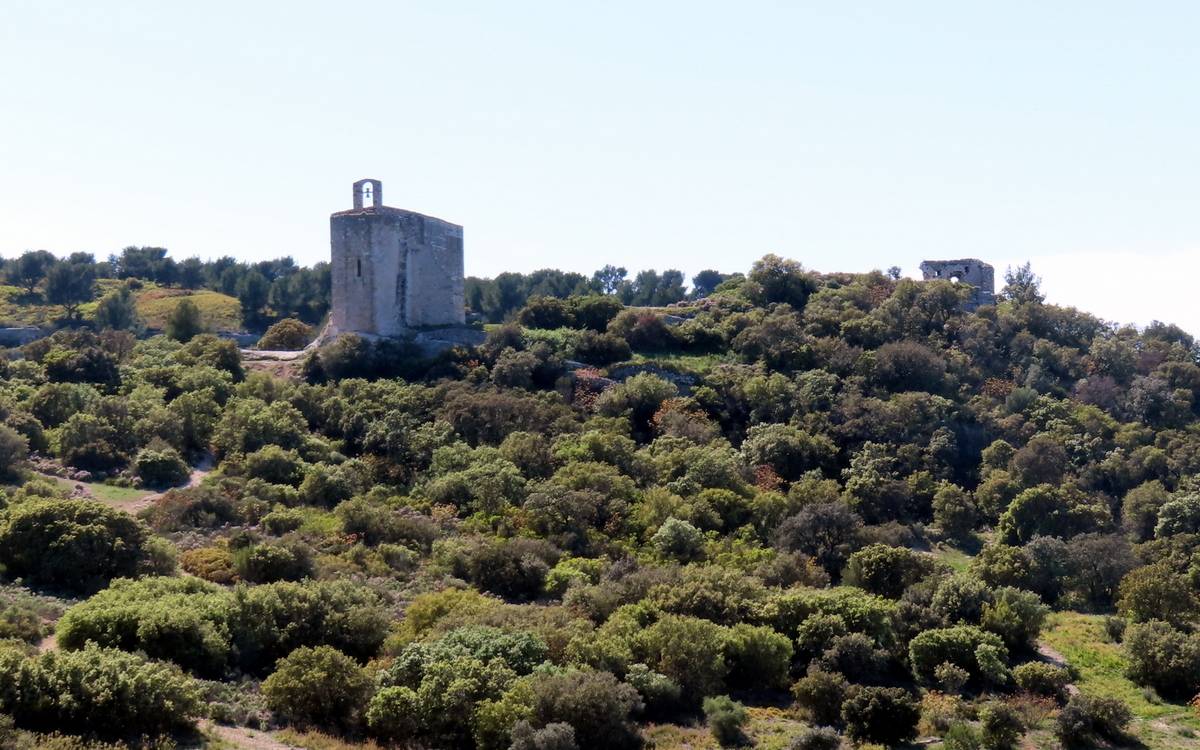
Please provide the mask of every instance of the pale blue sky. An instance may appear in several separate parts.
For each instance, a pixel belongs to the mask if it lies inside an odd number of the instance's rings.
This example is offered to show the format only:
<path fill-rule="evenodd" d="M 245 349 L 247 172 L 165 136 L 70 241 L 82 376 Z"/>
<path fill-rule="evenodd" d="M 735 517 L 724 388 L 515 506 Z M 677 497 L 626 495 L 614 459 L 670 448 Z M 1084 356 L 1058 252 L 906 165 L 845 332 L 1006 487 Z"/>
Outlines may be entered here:
<path fill-rule="evenodd" d="M 328 213 L 348 207 L 353 179 L 382 178 L 386 202 L 465 224 L 467 272 L 480 275 L 550 266 L 588 272 L 608 262 L 630 267 L 743 270 L 767 251 L 784 254 L 822 271 L 916 266 L 922 258 L 979 256 L 998 267 L 1032 258 L 1050 297 L 1122 321 L 1174 320 L 1200 333 L 1200 309 L 1190 303 L 1200 270 L 1200 213 L 1196 191 L 1200 165 L 1200 5 L 1184 2 L 608 2 L 68 2 L 1 0 L 0 5 L 0 252 L 7 257 L 29 248 L 108 254 L 127 244 L 163 244 L 177 257 L 228 254 L 251 260 L 289 254 L 307 265 L 328 256 Z"/>

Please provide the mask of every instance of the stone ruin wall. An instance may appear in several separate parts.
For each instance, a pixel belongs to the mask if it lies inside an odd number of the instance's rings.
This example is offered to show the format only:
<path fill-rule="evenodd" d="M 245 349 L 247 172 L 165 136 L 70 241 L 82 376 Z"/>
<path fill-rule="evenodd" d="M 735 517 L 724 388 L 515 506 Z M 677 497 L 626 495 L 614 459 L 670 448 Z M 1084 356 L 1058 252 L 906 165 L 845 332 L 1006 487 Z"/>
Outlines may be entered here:
<path fill-rule="evenodd" d="M 972 310 L 984 305 L 995 304 L 994 268 L 989 264 L 974 258 L 949 260 L 926 260 L 919 265 L 925 280 L 941 279 L 964 283 L 974 287 L 974 292 L 964 305 L 965 309 Z"/>
<path fill-rule="evenodd" d="M 406 232 L 407 242 L 406 280 L 404 284 L 404 318 L 406 325 L 412 327 L 461 325 L 465 323 L 463 228 L 441 220 L 405 212 L 411 219 L 411 230 Z"/>

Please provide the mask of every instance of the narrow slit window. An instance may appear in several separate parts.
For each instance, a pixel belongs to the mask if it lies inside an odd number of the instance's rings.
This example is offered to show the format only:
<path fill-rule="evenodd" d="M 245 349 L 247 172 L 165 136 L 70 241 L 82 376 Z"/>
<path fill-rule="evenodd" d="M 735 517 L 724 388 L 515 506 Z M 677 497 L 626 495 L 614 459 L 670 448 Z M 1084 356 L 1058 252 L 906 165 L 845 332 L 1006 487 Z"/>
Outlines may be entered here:
<path fill-rule="evenodd" d="M 358 277 L 361 277 L 362 275 L 361 259 L 356 259 L 356 273 Z"/>

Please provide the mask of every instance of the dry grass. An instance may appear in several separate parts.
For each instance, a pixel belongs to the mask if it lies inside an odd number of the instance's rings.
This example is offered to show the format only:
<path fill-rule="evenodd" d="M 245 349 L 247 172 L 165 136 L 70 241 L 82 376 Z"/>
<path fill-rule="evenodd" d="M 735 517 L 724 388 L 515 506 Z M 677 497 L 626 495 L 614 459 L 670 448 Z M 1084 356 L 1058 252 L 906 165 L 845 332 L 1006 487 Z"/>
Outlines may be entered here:
<path fill-rule="evenodd" d="M 764 750 L 782 750 L 808 726 L 795 717 L 790 710 L 772 707 L 749 707 L 750 720 L 746 728 L 746 734 L 750 739 L 752 747 Z M 648 747 L 652 747 L 656 750 L 719 750 L 720 747 L 702 719 L 691 725 L 663 724 L 647 724 L 642 733 Z"/>
<path fill-rule="evenodd" d="M 372 741 L 358 742 L 351 742 L 317 731 L 301 731 L 289 728 L 280 731 L 275 734 L 276 738 L 282 742 L 307 750 L 383 750 L 382 746 Z"/>
<path fill-rule="evenodd" d="M 198 308 L 206 328 L 213 331 L 236 331 L 241 329 L 241 306 L 237 299 L 217 292 L 205 290 L 145 289 L 137 295 L 137 309 L 145 324 L 152 328 L 164 328 L 169 315 L 179 303 L 185 299 L 190 299 Z"/>
<path fill-rule="evenodd" d="M 135 295 L 138 312 L 147 326 L 154 328 L 164 328 L 167 316 L 183 298 L 190 298 L 199 308 L 206 327 L 214 331 L 238 331 L 242 324 L 240 303 L 233 297 L 209 290 L 164 289 L 143 281 L 144 285 Z M 0 285 L 0 326 L 9 327 L 31 326 L 52 327 L 63 315 L 62 307 L 45 304 L 40 294 L 28 295 L 24 290 L 14 286 Z M 97 298 L 81 307 L 81 315 L 86 319 L 93 318 L 99 299 L 124 282 L 113 279 L 102 279 L 97 282 Z"/>

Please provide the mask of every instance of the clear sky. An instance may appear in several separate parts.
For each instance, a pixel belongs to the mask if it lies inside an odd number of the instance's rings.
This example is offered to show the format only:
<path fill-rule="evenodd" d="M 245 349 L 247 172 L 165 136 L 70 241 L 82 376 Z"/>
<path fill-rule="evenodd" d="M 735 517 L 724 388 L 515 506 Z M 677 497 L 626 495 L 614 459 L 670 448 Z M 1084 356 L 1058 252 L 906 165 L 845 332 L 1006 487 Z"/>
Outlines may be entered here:
<path fill-rule="evenodd" d="M 254 2 L 4 1 L 0 3 L 0 255 L 36 248 L 108 254 L 130 244 L 166 246 L 175 257 L 231 255 L 253 260 L 290 254 L 305 265 L 329 257 L 327 214 L 350 206 L 350 182 L 363 176 L 383 179 L 385 202 L 464 224 L 467 273 L 475 275 L 549 267 L 589 272 L 606 263 L 642 268 L 746 270 L 755 258 L 772 251 L 822 271 L 901 267 L 913 275 L 921 258 L 981 257 L 998 268 L 1031 259 L 1049 297 L 1124 323 L 1166 318 L 1200 334 L 1200 307 L 1192 303 L 1200 276 L 1200 44 L 1200 5 L 1193 2 L 834 2 Z"/>

